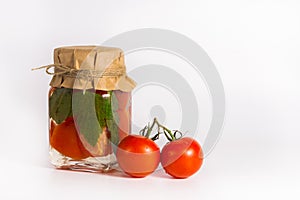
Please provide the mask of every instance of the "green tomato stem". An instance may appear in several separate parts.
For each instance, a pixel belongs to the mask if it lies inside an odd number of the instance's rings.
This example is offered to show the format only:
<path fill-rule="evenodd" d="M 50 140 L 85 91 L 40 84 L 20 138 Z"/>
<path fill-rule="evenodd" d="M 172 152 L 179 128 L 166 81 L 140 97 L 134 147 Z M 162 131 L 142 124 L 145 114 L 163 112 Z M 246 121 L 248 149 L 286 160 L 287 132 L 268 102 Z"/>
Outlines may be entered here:
<path fill-rule="evenodd" d="M 154 118 L 154 119 L 151 126 L 149 122 L 144 128 L 139 131 L 140 135 L 145 136 L 143 137 L 149 138 L 154 141 L 158 139 L 160 134 L 164 134 L 167 139 L 171 142 L 181 138 L 182 137 L 182 133 L 176 129 L 173 134 L 172 131 L 163 125 L 158 122 L 157 118 Z M 157 132 L 154 136 L 150 138 L 150 136 L 155 125 L 157 126 Z M 180 135 L 177 139 L 177 133 L 180 133 Z"/>
<path fill-rule="evenodd" d="M 145 136 L 145 137 L 149 138 L 150 135 L 155 124 L 156 121 L 155 118 L 151 126 L 150 127 L 148 126 L 149 127 Z"/>
<path fill-rule="evenodd" d="M 154 118 L 153 124 L 156 123 L 158 127 L 159 128 L 157 129 L 162 128 L 164 132 L 167 132 L 170 137 L 171 138 L 167 137 L 168 139 L 168 140 L 172 141 L 176 140 L 175 136 L 172 134 L 171 130 L 167 128 L 161 124 L 160 124 L 156 118 Z"/>

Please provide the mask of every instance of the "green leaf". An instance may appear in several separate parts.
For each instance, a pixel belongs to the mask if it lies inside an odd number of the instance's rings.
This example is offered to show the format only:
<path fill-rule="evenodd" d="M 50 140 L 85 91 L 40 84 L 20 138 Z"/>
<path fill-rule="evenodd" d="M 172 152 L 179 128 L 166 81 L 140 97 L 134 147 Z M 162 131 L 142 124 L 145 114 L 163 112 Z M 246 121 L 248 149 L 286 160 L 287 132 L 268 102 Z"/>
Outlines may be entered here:
<path fill-rule="evenodd" d="M 111 101 L 112 111 L 115 112 L 119 109 L 118 100 L 115 94 L 115 92 L 111 92 Z"/>
<path fill-rule="evenodd" d="M 105 96 L 100 95 L 96 97 L 96 107 L 97 117 L 102 128 L 107 127 L 110 133 L 111 137 L 111 142 L 117 145 L 119 141 L 119 132 L 118 127 L 119 121 L 119 117 L 117 113 L 118 107 L 118 101 L 114 93 L 114 92 L 111 91 L 107 93 L 109 94 Z"/>
<path fill-rule="evenodd" d="M 118 145 L 119 141 L 119 116 L 117 112 L 118 108 L 118 100 L 114 92 L 111 92 L 111 107 L 110 112 L 111 110 L 112 119 L 107 120 L 107 125 L 109 130 L 111 134 L 111 140 L 113 144 Z"/>
<path fill-rule="evenodd" d="M 118 126 L 118 121 L 120 120 L 116 119 L 111 119 L 106 121 L 109 132 L 110 130 L 111 136 L 111 142 L 116 145 L 119 143 L 119 136 L 118 131 L 119 133 Z"/>
<path fill-rule="evenodd" d="M 111 100 L 110 95 L 106 96 L 98 95 L 97 93 L 95 100 L 95 105 L 97 118 L 101 127 L 103 127 L 103 128 L 107 126 L 106 124 L 106 120 L 111 119 L 112 119 L 111 104 Z"/>
<path fill-rule="evenodd" d="M 72 89 L 62 88 L 57 88 L 52 95 L 49 102 L 49 107 L 50 117 L 54 120 L 59 124 L 63 122 L 68 116 L 73 116 L 77 128 L 87 141 L 87 142 L 93 146 L 95 146 L 101 133 L 103 132 L 103 128 L 107 128 L 110 133 L 112 142 L 117 145 L 119 141 L 118 124 L 119 126 L 119 117 L 117 112 L 118 108 L 118 101 L 113 91 L 108 92 L 107 95 L 101 95 L 93 92 L 87 91 L 83 95 L 83 92 L 75 92 L 74 94 Z"/>
<path fill-rule="evenodd" d="M 84 95 L 82 92 L 77 92 L 73 94 L 73 102 L 72 106 L 73 110 L 72 111 L 74 116 L 74 120 L 79 131 L 84 137 L 87 141 L 87 142 L 93 146 L 95 146 L 99 137 L 102 132 L 102 128 L 101 123 L 98 119 L 96 113 L 95 105 L 95 101 L 97 101 L 100 99 L 100 95 L 96 94 L 95 93 L 86 91 Z"/>
<path fill-rule="evenodd" d="M 62 88 L 57 88 L 53 93 L 50 98 L 49 101 L 49 114 L 52 119 L 58 124 L 62 123 L 67 117 L 72 115 L 72 109 L 71 105 L 72 99 L 72 89 Z"/>

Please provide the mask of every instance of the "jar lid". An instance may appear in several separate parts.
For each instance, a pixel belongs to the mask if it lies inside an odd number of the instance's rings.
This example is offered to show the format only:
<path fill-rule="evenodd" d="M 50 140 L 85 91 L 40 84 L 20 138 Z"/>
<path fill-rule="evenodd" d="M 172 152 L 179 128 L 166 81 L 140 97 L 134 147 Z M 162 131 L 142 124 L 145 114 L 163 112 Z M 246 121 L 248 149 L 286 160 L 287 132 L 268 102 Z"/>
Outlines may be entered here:
<path fill-rule="evenodd" d="M 54 50 L 54 65 L 49 65 L 54 67 L 53 77 L 50 83 L 52 87 L 61 87 L 87 90 L 85 89 L 107 90 L 105 91 L 114 90 L 119 90 L 127 92 L 131 91 L 137 85 L 131 78 L 127 76 L 124 60 L 124 54 L 121 49 L 112 47 L 96 46 L 68 46 L 66 47 L 59 47 Z"/>

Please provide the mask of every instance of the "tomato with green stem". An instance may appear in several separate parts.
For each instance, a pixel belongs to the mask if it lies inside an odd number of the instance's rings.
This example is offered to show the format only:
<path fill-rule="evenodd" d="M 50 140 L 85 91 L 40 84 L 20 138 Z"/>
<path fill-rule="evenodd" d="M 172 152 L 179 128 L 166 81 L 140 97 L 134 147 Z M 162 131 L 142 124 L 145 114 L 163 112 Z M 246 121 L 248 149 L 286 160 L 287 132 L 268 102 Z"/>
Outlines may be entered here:
<path fill-rule="evenodd" d="M 160 150 L 156 143 L 150 139 L 144 136 L 136 135 L 128 135 L 119 143 L 116 154 L 117 160 L 120 168 L 127 174 L 133 177 L 137 177 L 139 178 L 144 177 L 154 172 L 158 166 L 160 161 Z"/>
<path fill-rule="evenodd" d="M 162 166 L 167 174 L 171 175 L 175 178 L 186 178 L 194 174 L 201 168 L 203 161 L 203 152 L 201 147 L 199 143 L 195 139 L 188 137 L 181 137 L 183 136 L 181 132 L 177 130 L 173 132 L 164 126 L 159 123 L 155 117 L 153 124 L 155 123 L 157 125 L 158 133 L 152 139 L 158 139 L 160 134 L 163 133 L 169 141 L 163 148 L 161 152 L 161 156 L 160 157 Z M 149 128 L 145 126 L 147 133 L 152 130 L 153 126 Z M 177 134 L 181 134 L 178 136 Z"/>
<path fill-rule="evenodd" d="M 200 168 L 203 162 L 203 153 L 201 147 L 197 141 L 193 139 L 188 137 L 184 137 L 170 142 L 163 147 L 161 154 L 161 163 L 166 173 L 176 178 L 186 178 L 192 175 L 197 172 Z"/>
<path fill-rule="evenodd" d="M 154 172 L 160 161 L 162 166 L 167 173 L 175 178 L 186 178 L 196 173 L 200 168 L 203 162 L 203 153 L 200 144 L 192 138 L 188 137 L 184 137 L 180 131 L 175 131 L 173 132 L 158 122 L 156 118 L 155 118 L 152 124 L 149 124 L 140 131 L 140 135 L 129 135 L 126 137 L 119 143 L 116 155 L 120 167 L 124 172 L 133 177 L 144 177 Z M 160 134 L 164 134 L 170 142 L 166 144 L 160 153 L 159 147 L 152 141 L 159 139 Z M 157 128 L 157 133 L 149 139 L 152 131 L 156 124 Z"/>

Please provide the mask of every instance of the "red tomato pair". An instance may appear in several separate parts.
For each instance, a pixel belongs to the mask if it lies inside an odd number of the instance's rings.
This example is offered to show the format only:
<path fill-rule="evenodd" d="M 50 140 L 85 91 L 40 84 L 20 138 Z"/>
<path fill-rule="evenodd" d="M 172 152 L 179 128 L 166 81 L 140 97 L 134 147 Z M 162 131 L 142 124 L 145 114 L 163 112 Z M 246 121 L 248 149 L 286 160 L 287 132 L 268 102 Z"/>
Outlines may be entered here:
<path fill-rule="evenodd" d="M 161 152 L 159 148 L 154 141 L 146 137 L 138 135 L 128 135 L 119 143 L 116 155 L 118 160 L 119 166 L 124 172 L 133 177 L 144 177 L 154 172 L 158 166 L 160 161 L 166 173 L 167 173 L 175 178 L 186 178 L 192 175 L 197 172 L 200 168 L 202 164 L 203 160 L 203 155 L 201 147 L 197 141 L 191 138 L 187 137 L 174 140 L 166 144 L 163 148 Z"/>

